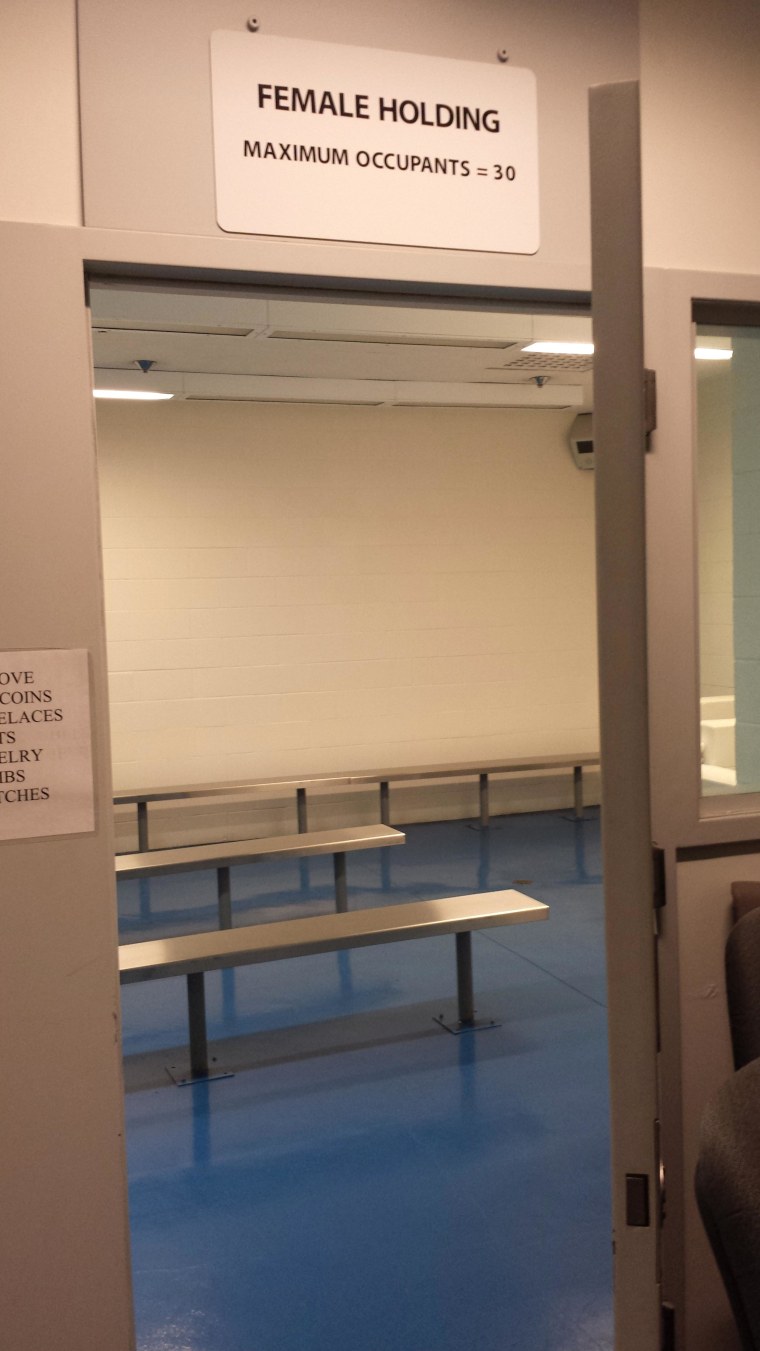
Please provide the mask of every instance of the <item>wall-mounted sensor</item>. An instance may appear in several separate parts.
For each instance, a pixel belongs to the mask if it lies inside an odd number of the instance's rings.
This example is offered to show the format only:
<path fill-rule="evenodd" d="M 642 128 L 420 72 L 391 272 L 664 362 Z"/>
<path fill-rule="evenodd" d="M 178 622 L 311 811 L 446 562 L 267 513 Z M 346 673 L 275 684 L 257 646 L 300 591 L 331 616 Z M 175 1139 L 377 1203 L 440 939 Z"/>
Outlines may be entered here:
<path fill-rule="evenodd" d="M 592 425 L 592 414 L 586 413 L 577 416 L 572 423 L 569 434 L 569 442 L 572 455 L 576 465 L 579 469 L 594 469 L 594 447 Z"/>

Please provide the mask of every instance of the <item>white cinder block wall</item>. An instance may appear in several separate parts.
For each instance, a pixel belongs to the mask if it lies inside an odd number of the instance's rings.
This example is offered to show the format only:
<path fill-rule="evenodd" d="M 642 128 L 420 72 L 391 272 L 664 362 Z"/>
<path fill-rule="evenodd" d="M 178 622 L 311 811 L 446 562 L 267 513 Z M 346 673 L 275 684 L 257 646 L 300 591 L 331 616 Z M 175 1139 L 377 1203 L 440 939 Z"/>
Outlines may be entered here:
<path fill-rule="evenodd" d="M 565 441 L 573 413 L 546 411 L 363 408 L 179 402 L 145 406 L 112 403 L 97 409 L 115 782 L 120 787 L 394 766 L 514 754 L 593 750 L 598 746 L 592 474 L 575 469 Z M 155 843 L 295 829 L 291 796 L 284 800 L 151 809 Z M 475 815 L 476 782 L 391 790 L 394 821 Z M 526 810 L 570 801 L 569 775 L 495 782 L 492 809 Z M 310 826 L 378 819 L 376 793 L 365 791 L 312 799 Z M 120 826 L 122 848 L 133 845 L 132 812 L 123 811 Z"/>

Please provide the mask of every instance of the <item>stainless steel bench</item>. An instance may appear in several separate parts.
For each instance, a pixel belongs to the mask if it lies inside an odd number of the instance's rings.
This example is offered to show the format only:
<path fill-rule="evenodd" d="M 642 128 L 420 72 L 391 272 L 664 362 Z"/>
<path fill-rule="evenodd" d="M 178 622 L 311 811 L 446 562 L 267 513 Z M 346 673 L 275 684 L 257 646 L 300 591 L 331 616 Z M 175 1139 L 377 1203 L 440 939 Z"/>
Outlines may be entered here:
<path fill-rule="evenodd" d="M 458 1017 L 452 1024 L 436 1018 L 447 1030 L 459 1032 L 497 1025 L 491 1020 L 476 1020 L 474 1007 L 471 938 L 472 930 L 547 919 L 549 907 L 514 890 L 507 890 L 289 920 L 126 945 L 119 947 L 120 980 L 123 985 L 181 975 L 187 977 L 191 1079 L 209 1077 L 204 978 L 205 972 L 295 957 L 454 933 L 456 941 Z"/>
<path fill-rule="evenodd" d="M 556 756 L 529 756 L 477 762 L 464 762 L 417 766 L 351 775 L 351 784 L 378 783 L 380 791 L 380 816 L 383 823 L 390 824 L 390 784 L 395 783 L 427 780 L 477 777 L 479 781 L 480 799 L 480 824 L 487 827 L 490 820 L 489 777 L 495 775 L 573 769 L 574 811 L 577 819 L 583 818 L 583 795 L 582 778 L 583 768 L 600 764 L 598 752 Z"/>
<path fill-rule="evenodd" d="M 480 792 L 480 823 L 486 827 L 490 822 L 489 776 L 559 770 L 573 770 L 574 812 L 577 819 L 583 819 L 583 768 L 599 766 L 599 753 L 572 753 L 555 756 L 525 756 L 491 760 L 420 765 L 412 767 L 308 776 L 241 780 L 212 784 L 180 785 L 141 790 L 123 790 L 114 795 L 114 805 L 134 804 L 137 810 L 138 846 L 141 852 L 149 849 L 148 807 L 150 803 L 230 796 L 239 796 L 275 790 L 295 789 L 298 831 L 303 834 L 308 830 L 307 789 L 320 787 L 331 788 L 372 784 L 379 784 L 381 822 L 390 825 L 390 783 L 478 777 Z"/>
<path fill-rule="evenodd" d="M 344 774 L 311 775 L 302 778 L 282 777 L 238 780 L 218 783 L 166 786 L 153 789 L 118 791 L 113 798 L 114 805 L 135 804 L 137 809 L 138 849 L 142 852 L 149 850 L 148 804 L 157 802 L 209 798 L 221 796 L 245 796 L 254 792 L 265 792 L 269 790 L 296 789 L 296 796 L 298 831 L 305 834 L 308 829 L 306 793 L 306 787 L 326 786 L 331 787 L 348 785 L 351 781 L 350 775 Z"/>
<path fill-rule="evenodd" d="M 403 844 L 406 840 L 403 833 L 384 824 L 306 833 L 270 838 L 206 844 L 116 856 L 115 865 L 117 880 L 142 879 L 199 870 L 216 869 L 220 928 L 231 928 L 232 921 L 230 867 L 273 858 L 302 858 L 329 853 L 333 854 L 335 884 L 336 910 L 343 913 L 347 908 L 346 853 Z"/>

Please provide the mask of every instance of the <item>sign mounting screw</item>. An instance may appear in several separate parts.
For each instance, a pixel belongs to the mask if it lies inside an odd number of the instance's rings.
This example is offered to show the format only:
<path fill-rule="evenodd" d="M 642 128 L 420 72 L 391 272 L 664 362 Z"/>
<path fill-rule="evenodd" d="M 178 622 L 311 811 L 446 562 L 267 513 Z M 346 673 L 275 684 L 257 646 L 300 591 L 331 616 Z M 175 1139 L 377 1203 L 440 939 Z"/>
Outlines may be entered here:
<path fill-rule="evenodd" d="M 507 63 L 509 60 L 509 55 L 506 49 L 503 48 L 498 50 L 496 54 L 499 62 L 503 63 Z"/>
<path fill-rule="evenodd" d="M 247 21 L 247 27 L 250 32 L 257 32 L 259 29 L 259 20 L 254 17 L 250 17 Z"/>

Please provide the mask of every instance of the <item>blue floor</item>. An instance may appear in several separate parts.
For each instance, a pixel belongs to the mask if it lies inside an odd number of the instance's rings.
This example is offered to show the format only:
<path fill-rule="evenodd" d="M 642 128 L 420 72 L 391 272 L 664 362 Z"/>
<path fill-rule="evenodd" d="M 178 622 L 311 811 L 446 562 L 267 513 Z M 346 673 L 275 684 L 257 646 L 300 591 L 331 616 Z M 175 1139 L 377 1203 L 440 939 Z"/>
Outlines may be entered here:
<path fill-rule="evenodd" d="M 220 1065 L 235 1077 L 177 1089 L 165 1066 L 181 1067 L 186 1053 L 185 983 L 177 979 L 123 988 L 123 1022 L 134 1288 L 139 1351 L 607 1351 L 612 1345 L 608 1103 L 604 955 L 598 818 L 576 823 L 559 812 L 499 818 L 484 832 L 473 821 L 408 826 L 406 846 L 347 857 L 350 903 L 356 907 L 514 886 L 552 905 L 549 922 L 476 933 L 473 942 L 477 1011 L 501 1022 L 496 1029 L 454 1038 L 433 1024 L 433 1015 L 455 1012 L 454 940 L 441 938 L 243 968 L 207 979 L 209 1030 Z M 236 924 L 333 909 L 332 866 L 328 857 L 304 864 L 282 862 L 232 870 Z M 157 882 L 119 885 L 122 941 L 215 926 L 215 875 L 191 874 Z"/>

